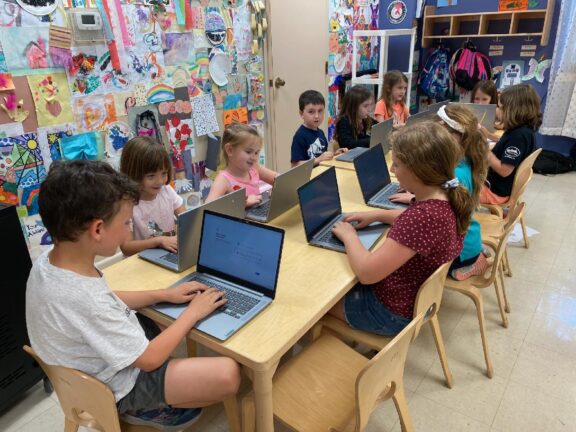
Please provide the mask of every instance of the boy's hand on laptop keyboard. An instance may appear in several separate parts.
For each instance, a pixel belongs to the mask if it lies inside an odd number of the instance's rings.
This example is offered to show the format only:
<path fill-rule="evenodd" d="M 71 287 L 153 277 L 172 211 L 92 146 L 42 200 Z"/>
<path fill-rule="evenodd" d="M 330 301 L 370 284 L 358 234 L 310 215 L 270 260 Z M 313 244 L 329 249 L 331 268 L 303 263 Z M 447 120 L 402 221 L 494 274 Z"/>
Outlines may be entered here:
<path fill-rule="evenodd" d="M 338 155 L 343 154 L 349 151 L 349 149 L 344 147 L 340 148 L 338 148 L 335 153 L 335 155 Z"/>
<path fill-rule="evenodd" d="M 180 304 L 184 303 L 189 302 L 195 297 L 197 293 L 204 291 L 208 288 L 204 285 L 198 282 L 194 281 L 192 282 L 186 282 L 179 285 L 175 287 L 166 289 L 166 297 L 164 301 L 176 304 Z"/>
<path fill-rule="evenodd" d="M 195 322 L 207 316 L 220 307 L 224 305 L 228 300 L 223 297 L 223 293 L 213 288 L 207 288 L 201 285 L 202 289 L 195 295 L 184 313 L 189 314 L 194 314 Z"/>
<path fill-rule="evenodd" d="M 414 197 L 413 193 L 407 192 L 402 192 L 391 195 L 388 199 L 392 202 L 398 203 L 409 204 Z"/>

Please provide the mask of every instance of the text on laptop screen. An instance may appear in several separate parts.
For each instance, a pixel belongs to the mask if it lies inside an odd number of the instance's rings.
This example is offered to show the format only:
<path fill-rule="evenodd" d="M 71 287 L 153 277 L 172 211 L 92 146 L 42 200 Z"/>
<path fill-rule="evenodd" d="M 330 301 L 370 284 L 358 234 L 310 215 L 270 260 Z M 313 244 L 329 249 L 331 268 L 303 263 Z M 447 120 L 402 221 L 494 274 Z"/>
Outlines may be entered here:
<path fill-rule="evenodd" d="M 305 230 L 308 238 L 315 234 L 323 225 L 336 216 L 341 213 L 340 201 L 338 191 L 335 168 L 331 168 L 315 178 L 303 186 L 298 191 Z"/>
<path fill-rule="evenodd" d="M 357 158 L 354 163 L 358 178 L 365 200 L 371 199 L 373 195 L 391 182 L 390 178 L 384 157 L 383 151 L 381 146 L 377 146 L 366 153 Z"/>
<path fill-rule="evenodd" d="M 280 260 L 283 238 L 282 232 L 205 212 L 203 225 L 199 261 L 199 265 L 213 269 L 219 272 L 251 283 L 270 291 L 274 291 Z"/>

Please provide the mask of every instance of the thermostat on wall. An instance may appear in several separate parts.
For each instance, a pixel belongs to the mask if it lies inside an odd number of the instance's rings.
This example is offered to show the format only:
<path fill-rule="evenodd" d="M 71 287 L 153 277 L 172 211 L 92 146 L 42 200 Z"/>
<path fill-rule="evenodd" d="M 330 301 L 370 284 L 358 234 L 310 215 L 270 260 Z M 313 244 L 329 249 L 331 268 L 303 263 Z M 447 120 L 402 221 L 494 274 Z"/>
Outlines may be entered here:
<path fill-rule="evenodd" d="M 69 11 L 74 32 L 74 41 L 76 44 L 88 42 L 100 42 L 104 40 L 103 23 L 99 10 L 94 8 L 72 8 Z"/>

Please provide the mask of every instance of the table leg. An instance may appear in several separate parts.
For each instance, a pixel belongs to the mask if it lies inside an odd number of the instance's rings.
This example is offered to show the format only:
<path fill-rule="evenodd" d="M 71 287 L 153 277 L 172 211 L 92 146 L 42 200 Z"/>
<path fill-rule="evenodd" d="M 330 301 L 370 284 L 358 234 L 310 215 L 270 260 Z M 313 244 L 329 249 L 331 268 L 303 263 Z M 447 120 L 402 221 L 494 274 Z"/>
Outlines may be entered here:
<path fill-rule="evenodd" d="M 272 385 L 273 376 L 277 366 L 277 364 L 270 369 L 262 371 L 253 371 L 253 380 L 256 421 L 256 428 L 257 432 L 274 432 L 273 408 Z"/>

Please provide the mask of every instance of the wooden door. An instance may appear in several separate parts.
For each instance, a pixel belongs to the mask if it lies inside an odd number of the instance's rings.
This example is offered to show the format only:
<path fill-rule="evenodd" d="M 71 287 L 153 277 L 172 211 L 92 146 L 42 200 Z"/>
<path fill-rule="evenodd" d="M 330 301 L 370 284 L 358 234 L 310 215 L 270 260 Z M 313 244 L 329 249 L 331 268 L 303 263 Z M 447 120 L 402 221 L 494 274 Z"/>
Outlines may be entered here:
<path fill-rule="evenodd" d="M 299 95 L 306 90 L 313 89 L 320 92 L 327 98 L 327 77 L 325 70 L 329 46 L 328 19 L 328 1 L 316 0 L 267 0 L 267 6 L 269 23 L 267 75 L 269 88 L 269 110 L 270 116 L 268 141 L 266 148 L 267 165 L 282 173 L 290 167 L 290 149 L 293 135 L 301 124 L 298 105 Z M 286 83 L 277 89 L 273 84 L 278 77 Z M 326 134 L 327 115 L 322 126 Z"/>

